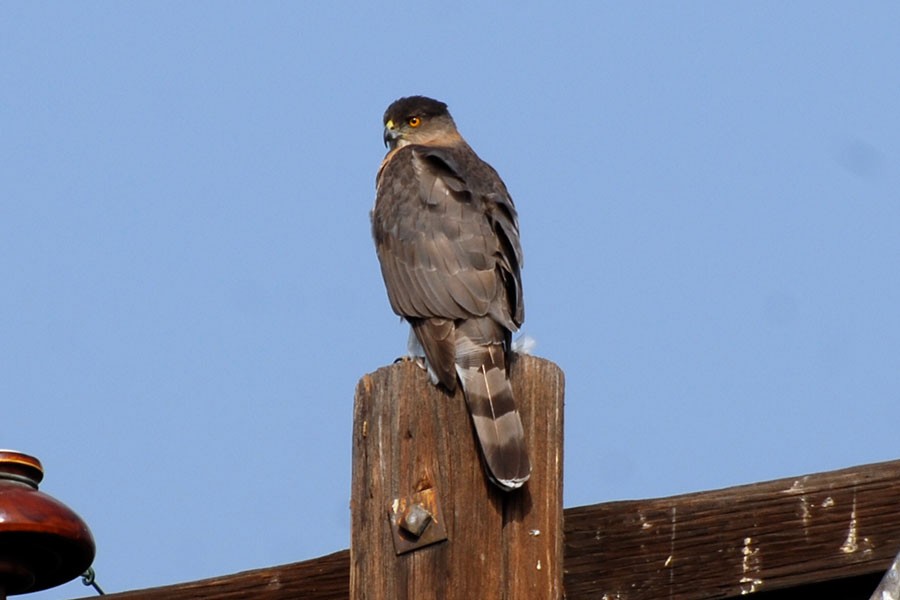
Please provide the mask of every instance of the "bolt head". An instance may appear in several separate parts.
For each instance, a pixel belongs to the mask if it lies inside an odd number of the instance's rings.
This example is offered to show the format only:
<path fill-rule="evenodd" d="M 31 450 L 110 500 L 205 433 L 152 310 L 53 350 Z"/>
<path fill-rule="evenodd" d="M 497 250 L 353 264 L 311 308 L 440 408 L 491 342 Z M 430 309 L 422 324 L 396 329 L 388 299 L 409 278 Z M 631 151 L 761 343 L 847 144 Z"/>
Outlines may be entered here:
<path fill-rule="evenodd" d="M 401 528 L 416 537 L 420 537 L 431 522 L 433 517 L 429 511 L 420 504 L 416 503 L 409 506 L 401 518 L 398 524 Z"/>

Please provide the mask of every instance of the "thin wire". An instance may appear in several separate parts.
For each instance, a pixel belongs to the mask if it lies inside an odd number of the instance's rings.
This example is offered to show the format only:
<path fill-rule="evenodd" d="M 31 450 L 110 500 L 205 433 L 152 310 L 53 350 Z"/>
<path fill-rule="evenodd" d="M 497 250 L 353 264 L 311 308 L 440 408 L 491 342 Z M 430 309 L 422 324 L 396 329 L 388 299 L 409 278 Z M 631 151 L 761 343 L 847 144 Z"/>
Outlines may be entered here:
<path fill-rule="evenodd" d="M 83 585 L 93 587 L 96 592 L 100 595 L 105 595 L 105 593 L 95 581 L 96 577 L 95 571 L 92 567 L 88 567 L 87 571 L 81 575 Z"/>

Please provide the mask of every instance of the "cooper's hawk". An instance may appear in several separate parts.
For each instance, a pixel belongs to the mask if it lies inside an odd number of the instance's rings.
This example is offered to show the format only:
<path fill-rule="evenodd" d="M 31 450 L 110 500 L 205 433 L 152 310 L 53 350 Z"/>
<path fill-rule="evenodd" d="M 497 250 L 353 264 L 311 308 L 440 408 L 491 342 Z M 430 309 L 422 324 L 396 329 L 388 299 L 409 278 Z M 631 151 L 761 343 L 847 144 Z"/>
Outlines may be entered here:
<path fill-rule="evenodd" d="M 461 383 L 490 479 L 504 491 L 521 487 L 531 473 L 521 420 L 516 407 L 506 369 L 511 347 L 511 334 L 523 323 L 524 315 L 520 269 L 522 261 L 516 210 L 504 183 L 492 167 L 480 159 L 461 136 L 444 103 L 419 95 L 396 100 L 384 114 L 384 143 L 390 148 L 377 174 L 377 195 L 372 217 L 374 239 L 391 307 L 411 325 L 410 346 L 412 354 L 423 355 L 432 381 L 452 391 Z"/>

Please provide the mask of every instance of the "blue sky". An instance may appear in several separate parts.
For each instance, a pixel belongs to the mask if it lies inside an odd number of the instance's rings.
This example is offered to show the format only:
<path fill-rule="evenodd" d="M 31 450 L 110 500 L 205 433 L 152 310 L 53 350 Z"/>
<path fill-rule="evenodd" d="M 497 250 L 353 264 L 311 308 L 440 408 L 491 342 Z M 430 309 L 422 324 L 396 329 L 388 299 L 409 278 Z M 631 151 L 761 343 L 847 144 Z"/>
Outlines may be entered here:
<path fill-rule="evenodd" d="M 348 547 L 352 399 L 356 380 L 405 352 L 406 332 L 387 303 L 368 228 L 376 170 L 382 157 L 381 114 L 397 96 L 421 93 L 446 101 L 465 137 L 503 176 L 518 206 L 525 258 L 526 333 L 537 340 L 536 352 L 566 371 L 565 506 L 696 491 L 898 458 L 896 424 L 900 418 L 900 35 L 900 5 L 891 2 L 599 3 L 370 3 L 91 2 L 87 3 L 3 3 L 0 12 L 0 445 L 39 456 L 46 468 L 43 489 L 74 507 L 89 522 L 99 547 L 95 567 L 107 592 L 155 586 L 310 558 Z M 90 594 L 77 581 L 34 598 L 69 598 Z"/>

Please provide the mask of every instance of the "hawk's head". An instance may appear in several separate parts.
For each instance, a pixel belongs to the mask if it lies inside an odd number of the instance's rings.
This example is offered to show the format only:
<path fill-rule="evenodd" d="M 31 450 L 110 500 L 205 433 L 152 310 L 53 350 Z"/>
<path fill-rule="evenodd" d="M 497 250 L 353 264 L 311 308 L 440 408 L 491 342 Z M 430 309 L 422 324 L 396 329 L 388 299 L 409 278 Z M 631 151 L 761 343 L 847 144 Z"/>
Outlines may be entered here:
<path fill-rule="evenodd" d="M 445 103 L 423 96 L 409 96 L 395 101 L 386 110 L 384 116 L 384 143 L 392 150 L 411 144 L 432 145 L 449 145 L 462 141 Z"/>

